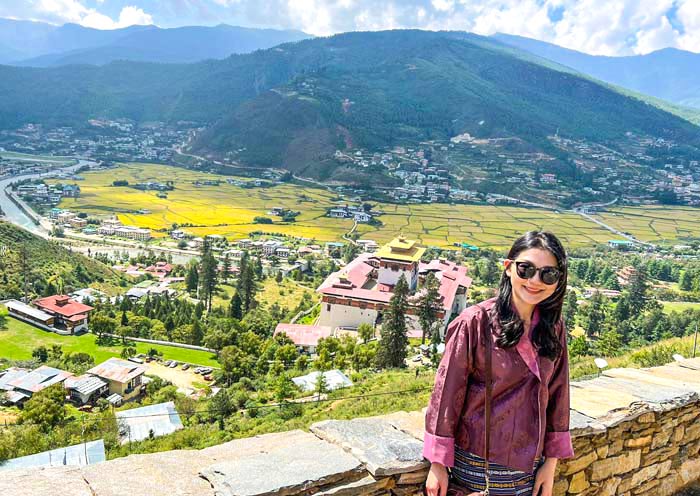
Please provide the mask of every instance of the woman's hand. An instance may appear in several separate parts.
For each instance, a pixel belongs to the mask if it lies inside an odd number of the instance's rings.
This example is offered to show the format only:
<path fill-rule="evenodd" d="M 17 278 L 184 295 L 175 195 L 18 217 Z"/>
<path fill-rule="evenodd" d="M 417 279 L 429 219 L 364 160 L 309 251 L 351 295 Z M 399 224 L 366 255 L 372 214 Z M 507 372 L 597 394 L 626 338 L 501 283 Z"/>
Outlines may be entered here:
<path fill-rule="evenodd" d="M 553 492 L 554 476 L 558 459 L 554 458 L 547 458 L 542 466 L 537 470 L 533 492 L 533 496 L 552 496 Z"/>
<path fill-rule="evenodd" d="M 449 483 L 449 475 L 445 466 L 439 463 L 432 463 L 426 482 L 426 489 L 425 494 L 428 496 L 446 496 Z M 466 496 L 481 496 L 484 494 L 480 492 L 474 492 Z"/>
<path fill-rule="evenodd" d="M 449 480 L 449 476 L 446 468 L 443 464 L 432 462 L 426 481 L 426 496 L 445 496 L 447 492 Z"/>

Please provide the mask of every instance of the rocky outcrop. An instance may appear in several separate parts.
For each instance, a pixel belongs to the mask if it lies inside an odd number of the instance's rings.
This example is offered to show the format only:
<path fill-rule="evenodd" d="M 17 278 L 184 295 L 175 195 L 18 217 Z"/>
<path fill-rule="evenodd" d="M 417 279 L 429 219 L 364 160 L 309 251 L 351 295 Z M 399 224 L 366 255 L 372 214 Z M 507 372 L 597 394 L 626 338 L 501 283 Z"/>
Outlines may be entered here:
<path fill-rule="evenodd" d="M 329 420 L 313 424 L 309 432 L 297 430 L 242 439 L 200 450 L 184 450 L 144 455 L 135 455 L 81 468 L 70 467 L 0 471 L 0 494 L 11 496 L 191 496 L 282 496 L 307 495 L 330 496 L 419 495 L 428 470 L 428 463 L 421 457 L 424 412 L 397 412 L 390 415 L 344 421 Z M 555 495 L 607 496 L 670 495 L 700 478 L 700 360 L 688 360 L 683 363 L 648 369 L 614 369 L 593 380 L 571 383 L 572 406 L 571 425 L 576 458 L 561 462 L 557 468 Z"/>

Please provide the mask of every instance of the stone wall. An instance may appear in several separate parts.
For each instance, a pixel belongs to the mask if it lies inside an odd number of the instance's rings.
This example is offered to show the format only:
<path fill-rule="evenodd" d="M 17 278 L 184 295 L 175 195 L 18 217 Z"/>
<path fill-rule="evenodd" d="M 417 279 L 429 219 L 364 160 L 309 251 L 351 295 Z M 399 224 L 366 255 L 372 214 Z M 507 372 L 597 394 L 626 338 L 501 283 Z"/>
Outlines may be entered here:
<path fill-rule="evenodd" d="M 422 459 L 423 412 L 398 412 L 387 416 L 341 421 L 330 420 L 313 424 L 309 432 L 297 430 L 242 439 L 200 450 L 183 450 L 144 455 L 135 455 L 90 466 L 0 471 L 0 493 L 4 496 L 191 496 L 279 496 L 309 495 L 330 496 L 419 495 L 428 470 L 428 463 Z M 700 361 L 688 360 L 683 365 L 675 364 L 645 370 L 613 369 L 594 380 L 572 383 L 572 429 L 576 458 L 559 464 L 554 494 L 601 495 L 671 495 L 700 477 Z"/>

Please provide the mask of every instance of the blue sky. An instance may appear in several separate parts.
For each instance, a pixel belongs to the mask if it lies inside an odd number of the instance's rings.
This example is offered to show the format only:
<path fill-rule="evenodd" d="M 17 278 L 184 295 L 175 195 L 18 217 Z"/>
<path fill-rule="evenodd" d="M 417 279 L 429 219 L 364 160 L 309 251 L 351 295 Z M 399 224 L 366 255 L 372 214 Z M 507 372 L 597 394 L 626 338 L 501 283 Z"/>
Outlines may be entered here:
<path fill-rule="evenodd" d="M 101 29 L 112 29 L 133 24 L 155 24 L 162 27 L 227 24 L 244 26 L 302 30 L 311 34 L 323 36 L 345 31 L 405 28 L 464 30 L 486 35 L 501 32 L 536 38 L 588 53 L 608 55 L 622 55 L 646 53 L 665 47 L 673 47 L 700 52 L 700 0 L 0 0 L 0 17 L 37 20 L 58 24 L 72 22 Z"/>

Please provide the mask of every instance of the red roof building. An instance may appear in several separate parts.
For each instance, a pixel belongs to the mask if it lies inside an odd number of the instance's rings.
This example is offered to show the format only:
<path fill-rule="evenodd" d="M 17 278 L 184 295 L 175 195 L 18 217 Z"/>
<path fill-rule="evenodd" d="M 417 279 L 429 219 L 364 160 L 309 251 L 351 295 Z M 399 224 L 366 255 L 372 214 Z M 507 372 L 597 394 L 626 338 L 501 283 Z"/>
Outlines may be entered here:
<path fill-rule="evenodd" d="M 48 314 L 54 316 L 54 326 L 58 328 L 64 328 L 73 334 L 88 330 L 88 315 L 94 308 L 72 299 L 66 295 L 55 295 L 38 299 L 32 303 L 35 307 Z"/>
<path fill-rule="evenodd" d="M 429 272 L 433 273 L 439 282 L 440 304 L 439 318 L 442 320 L 441 333 L 443 333 L 452 315 L 460 313 L 466 306 L 468 289 L 473 281 L 467 275 L 467 267 L 442 259 L 426 263 L 419 261 L 425 250 L 412 241 L 401 238 L 396 239 L 374 254 L 363 253 L 341 270 L 328 276 L 317 290 L 322 296 L 321 313 L 317 324 L 335 329 L 339 327 L 346 328 L 357 328 L 361 323 L 378 324 L 382 313 L 387 307 L 393 295 L 393 290 L 398 279 L 402 274 L 406 278 L 411 292 L 407 314 L 408 333 L 409 337 L 419 337 L 423 334 L 418 323 L 416 306 L 422 293 L 422 282 Z"/>

